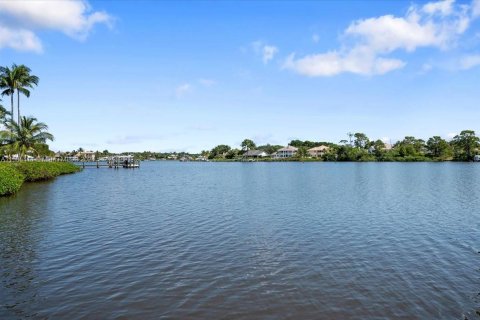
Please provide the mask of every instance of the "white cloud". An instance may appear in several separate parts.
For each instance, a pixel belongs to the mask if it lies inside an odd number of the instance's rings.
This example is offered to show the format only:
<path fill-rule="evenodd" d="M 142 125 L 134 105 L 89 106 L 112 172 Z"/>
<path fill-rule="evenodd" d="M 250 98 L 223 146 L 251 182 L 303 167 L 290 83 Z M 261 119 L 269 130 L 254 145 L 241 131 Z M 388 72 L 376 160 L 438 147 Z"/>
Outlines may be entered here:
<path fill-rule="evenodd" d="M 263 43 L 263 42 L 258 40 L 258 41 L 253 42 L 252 41 L 251 46 L 256 54 L 262 56 L 262 61 L 266 64 L 271 60 L 275 57 L 274 56 L 278 53 L 278 48 L 275 46 Z"/>
<path fill-rule="evenodd" d="M 470 55 L 462 57 L 460 60 L 460 69 L 465 70 L 470 69 L 474 67 L 476 67 L 480 65 L 480 54 L 473 54 L 475 55 Z"/>
<path fill-rule="evenodd" d="M 320 39 L 319 35 L 317 34 L 313 34 L 312 36 L 312 40 L 314 43 L 318 43 Z"/>
<path fill-rule="evenodd" d="M 389 15 L 353 21 L 344 32 L 342 49 L 323 53 L 309 55 L 295 59 L 294 55 L 290 55 L 283 66 L 305 76 L 331 76 L 346 72 L 364 75 L 381 75 L 405 66 L 407 62 L 387 56 L 399 50 L 411 53 L 422 47 L 431 47 L 445 50 L 453 46 L 455 42 L 470 26 L 472 9 L 480 0 L 476 0 L 472 5 L 461 5 L 455 6 L 454 0 L 446 0 L 428 3 L 422 7 L 411 6 L 405 16 L 399 17 Z"/>
<path fill-rule="evenodd" d="M 22 29 L 13 30 L 9 28 L 0 25 L 0 49 L 7 47 L 13 49 L 20 51 L 31 51 L 39 53 L 43 50 L 41 42 L 39 38 L 32 32 L 28 30 Z"/>
<path fill-rule="evenodd" d="M 278 52 L 278 48 L 274 47 L 276 46 L 265 45 L 263 48 L 263 61 L 265 64 L 272 60 L 276 53 Z"/>
<path fill-rule="evenodd" d="M 180 85 L 175 89 L 175 94 L 177 98 L 180 98 L 184 96 L 190 92 L 191 92 L 192 88 L 192 87 L 189 83 L 185 83 Z"/>
<path fill-rule="evenodd" d="M 87 1 L 66 0 L 60 1 L 36 0 L 13 1 L 9 0 L 0 0 L 0 18 L 2 18 L 0 26 L 4 31 L 6 28 L 11 36 L 2 38 L 1 47 L 9 47 L 20 50 L 29 50 L 38 52 L 42 49 L 40 39 L 35 35 L 35 31 L 45 29 L 59 31 L 73 38 L 80 40 L 85 40 L 93 28 L 97 24 L 105 24 L 111 28 L 114 19 L 105 12 L 97 11 L 93 11 Z M 18 46 L 18 38 L 25 39 L 20 42 L 26 45 Z M 33 38 L 36 45 L 32 45 Z M 30 43 L 27 39 L 31 39 Z"/>
<path fill-rule="evenodd" d="M 480 16 L 480 0 L 474 0 L 472 4 L 472 16 L 475 18 Z"/>
<path fill-rule="evenodd" d="M 444 1 L 432 2 L 428 3 L 424 5 L 422 9 L 425 13 L 430 14 L 439 14 L 445 16 L 452 14 L 453 10 L 453 5 L 455 1 L 456 0 L 442 0 Z"/>
<path fill-rule="evenodd" d="M 332 76 L 347 72 L 364 75 L 380 75 L 404 67 L 406 63 L 400 60 L 377 57 L 367 50 L 363 52 L 360 47 L 359 50 L 353 50 L 344 54 L 334 51 L 321 54 L 311 55 L 295 60 L 294 54 L 290 55 L 285 62 L 284 67 L 295 71 L 300 74 L 312 77 L 321 76 Z"/>

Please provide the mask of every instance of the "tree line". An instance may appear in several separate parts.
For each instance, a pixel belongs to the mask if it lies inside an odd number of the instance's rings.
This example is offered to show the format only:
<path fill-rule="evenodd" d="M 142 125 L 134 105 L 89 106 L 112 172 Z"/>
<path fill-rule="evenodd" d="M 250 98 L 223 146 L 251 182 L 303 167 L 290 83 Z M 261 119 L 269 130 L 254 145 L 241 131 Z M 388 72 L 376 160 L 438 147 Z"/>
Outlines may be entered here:
<path fill-rule="evenodd" d="M 435 135 L 427 140 L 420 139 L 412 136 L 408 136 L 392 145 L 388 144 L 381 140 L 371 140 L 365 133 L 347 133 L 348 139 L 342 140 L 338 143 L 295 140 L 290 141 L 289 145 L 299 149 L 291 160 L 304 160 L 312 158 L 307 150 L 314 147 L 325 146 L 329 148 L 316 160 L 331 161 L 451 161 L 472 161 L 475 155 L 480 153 L 480 139 L 473 130 L 464 130 L 449 141 Z M 202 151 L 201 155 L 210 159 L 235 159 L 241 157 L 249 150 L 261 150 L 271 155 L 284 146 L 267 144 L 257 146 L 253 140 L 245 139 L 241 144 L 241 148 L 232 148 L 224 143 L 209 150 Z"/>

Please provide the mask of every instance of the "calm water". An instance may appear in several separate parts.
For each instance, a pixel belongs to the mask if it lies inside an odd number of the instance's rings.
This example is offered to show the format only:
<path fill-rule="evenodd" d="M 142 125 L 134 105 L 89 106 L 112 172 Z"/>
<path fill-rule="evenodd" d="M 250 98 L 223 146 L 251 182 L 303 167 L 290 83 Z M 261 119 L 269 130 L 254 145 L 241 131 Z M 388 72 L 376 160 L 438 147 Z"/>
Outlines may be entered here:
<path fill-rule="evenodd" d="M 78 174 L 61 177 L 52 182 L 26 185 L 16 197 L 0 199 L 0 319 L 32 318 L 37 319 L 310 319 L 464 319 L 477 319 L 475 312 L 480 306 L 480 164 L 317 163 L 203 163 L 151 162 L 143 164 L 141 170 L 86 169 Z"/>

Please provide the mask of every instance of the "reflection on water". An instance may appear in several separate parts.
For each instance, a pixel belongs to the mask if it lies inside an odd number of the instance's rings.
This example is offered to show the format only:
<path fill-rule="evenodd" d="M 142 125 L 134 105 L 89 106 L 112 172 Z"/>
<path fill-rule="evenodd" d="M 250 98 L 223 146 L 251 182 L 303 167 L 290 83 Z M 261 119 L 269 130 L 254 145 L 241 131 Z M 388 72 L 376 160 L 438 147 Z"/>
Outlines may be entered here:
<path fill-rule="evenodd" d="M 53 182 L 26 185 L 16 197 L 0 199 L 0 319 L 32 318 L 151 318 L 330 319 L 461 319 L 475 319 L 480 297 L 479 253 L 480 249 L 480 166 L 474 164 L 316 163 L 196 163 L 161 162 L 143 164 L 140 170 L 87 169 L 78 174 L 60 177 Z"/>

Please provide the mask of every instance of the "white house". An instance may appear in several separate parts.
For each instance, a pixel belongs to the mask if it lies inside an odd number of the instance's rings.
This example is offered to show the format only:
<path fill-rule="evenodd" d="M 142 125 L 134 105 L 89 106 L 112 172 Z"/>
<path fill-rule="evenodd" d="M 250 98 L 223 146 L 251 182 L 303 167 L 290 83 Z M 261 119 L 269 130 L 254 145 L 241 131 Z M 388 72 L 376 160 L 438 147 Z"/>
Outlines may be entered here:
<path fill-rule="evenodd" d="M 289 145 L 286 147 L 282 148 L 278 150 L 277 151 L 274 156 L 276 158 L 287 158 L 292 157 L 297 153 L 298 149 L 298 148 Z"/>
<path fill-rule="evenodd" d="M 81 159 L 88 161 L 95 161 L 95 152 L 93 151 L 85 151 L 81 152 L 78 152 L 76 156 Z"/>
<path fill-rule="evenodd" d="M 310 156 L 315 157 L 320 157 L 324 155 L 329 149 L 329 147 L 322 145 L 307 150 L 310 155 Z"/>
<path fill-rule="evenodd" d="M 475 163 L 476 162 L 480 162 L 480 155 L 475 155 L 474 158 Z"/>
<path fill-rule="evenodd" d="M 243 154 L 244 157 L 257 158 L 263 157 L 267 157 L 268 155 L 269 154 L 264 151 L 260 150 L 249 150 Z"/>

